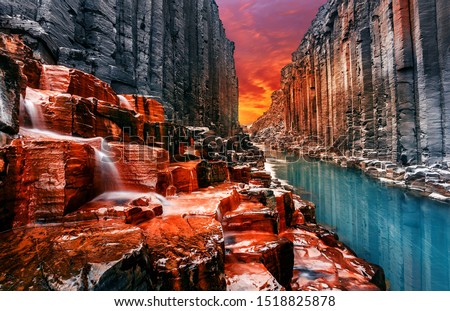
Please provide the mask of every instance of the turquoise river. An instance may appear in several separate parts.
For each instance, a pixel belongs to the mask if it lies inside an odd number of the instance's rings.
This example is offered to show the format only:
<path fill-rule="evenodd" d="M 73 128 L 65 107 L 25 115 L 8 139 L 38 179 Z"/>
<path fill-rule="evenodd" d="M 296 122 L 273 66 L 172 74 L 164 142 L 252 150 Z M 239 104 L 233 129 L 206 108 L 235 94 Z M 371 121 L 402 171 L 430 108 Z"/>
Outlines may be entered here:
<path fill-rule="evenodd" d="M 350 246 L 359 256 L 384 268 L 391 290 L 421 290 L 446 291 L 450 290 L 450 204 L 445 204 L 408 193 L 402 189 L 391 187 L 369 177 L 359 170 L 342 168 L 330 163 L 303 160 L 287 163 L 278 157 L 278 161 L 268 161 L 268 168 L 274 172 L 276 177 L 291 184 L 303 198 L 314 202 L 317 206 L 317 221 L 332 228 L 339 236 L 340 240 Z"/>

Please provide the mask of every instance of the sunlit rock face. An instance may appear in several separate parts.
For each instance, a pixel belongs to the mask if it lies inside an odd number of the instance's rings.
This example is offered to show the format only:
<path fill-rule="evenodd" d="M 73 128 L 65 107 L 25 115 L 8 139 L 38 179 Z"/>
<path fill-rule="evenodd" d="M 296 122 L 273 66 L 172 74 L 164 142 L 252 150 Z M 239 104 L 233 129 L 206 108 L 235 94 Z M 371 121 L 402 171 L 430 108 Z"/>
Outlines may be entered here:
<path fill-rule="evenodd" d="M 95 157 L 94 150 L 88 145 L 65 141 L 14 140 L 13 145 L 0 149 L 0 156 L 8 165 L 8 170 L 1 175 L 0 196 L 0 228 L 3 230 L 14 227 L 18 227 L 37 222 L 54 222 L 60 220 L 67 211 L 79 207 L 94 197 L 94 175 Z"/>
<path fill-rule="evenodd" d="M 285 124 L 287 133 L 297 135 L 326 147 L 336 147 L 343 154 L 388 160 L 404 164 L 433 163 L 447 161 L 450 148 L 448 137 L 450 129 L 448 109 L 450 80 L 449 71 L 449 55 L 450 37 L 448 17 L 450 13 L 450 3 L 443 0 L 385 0 L 370 2 L 359 0 L 344 1 L 331 0 L 322 7 L 299 47 L 293 54 L 293 61 L 282 70 L 281 88 L 274 102 L 281 101 L 285 107 Z"/>
<path fill-rule="evenodd" d="M 312 227 L 306 230 L 300 229 L 289 229 L 282 235 L 294 244 L 294 273 L 291 285 L 293 290 L 378 290 L 385 287 L 384 280 L 383 272 L 377 267 L 366 262 L 355 256 L 353 252 L 332 237 L 325 238 L 323 237 L 319 238 L 320 233 Z"/>
<path fill-rule="evenodd" d="M 147 290 L 147 274 L 146 267 L 147 257 L 144 251 L 144 239 L 141 229 L 118 222 L 108 222 L 79 224 L 25 229 L 19 229 L 2 235 L 2 254 L 0 260 L 4 268 L 0 275 L 0 290 L 6 290 L 140 290 Z"/>
<path fill-rule="evenodd" d="M 148 246 L 149 258 L 152 263 L 149 268 L 151 277 L 151 289 L 156 290 L 222 290 L 225 286 L 225 276 L 223 268 L 224 253 L 223 244 L 223 233 L 219 222 L 209 218 L 183 218 L 179 216 L 161 218 L 142 225 Z"/>
<path fill-rule="evenodd" d="M 264 141 L 268 138 L 274 138 L 281 135 L 285 132 L 285 119 L 286 115 L 285 111 L 286 107 L 286 98 L 281 90 L 277 90 L 272 95 L 272 103 L 268 111 L 264 113 L 265 114 L 256 120 L 250 127 L 250 131 L 253 135 L 253 139 L 256 141 Z"/>
<path fill-rule="evenodd" d="M 228 135 L 238 128 L 238 87 L 234 61 L 234 44 L 227 39 L 215 1 L 191 0 L 178 1 L 156 0 L 123 1 L 103 0 L 86 1 L 72 0 L 68 1 L 46 0 L 37 2 L 32 0 L 20 1 L 0 1 L 0 27 L 14 33 L 24 34 L 28 43 L 46 64 L 59 64 L 78 69 L 94 75 L 112 86 L 116 92 L 124 94 L 142 94 L 154 96 L 164 103 L 168 117 L 186 125 L 209 126 L 222 135 Z"/>
<path fill-rule="evenodd" d="M 263 264 L 259 263 L 240 264 L 236 263 L 232 264 L 226 264 L 225 268 L 227 272 L 226 278 L 227 280 L 227 290 L 232 291 L 283 291 L 285 289 L 266 268 Z"/>
<path fill-rule="evenodd" d="M 19 133 L 1 132 L 0 143 L 0 264 L 0 290 L 270 290 L 315 289 L 320 287 L 303 282 L 304 276 L 298 273 L 297 263 L 308 265 L 308 255 L 298 257 L 297 246 L 289 230 L 303 230 L 316 236 L 306 248 L 318 246 L 339 285 L 329 283 L 337 289 L 375 289 L 384 282 L 383 274 L 370 264 L 352 255 L 332 233 L 314 224 L 314 205 L 277 186 L 269 172 L 263 170 L 264 155 L 242 135 L 225 142 L 218 136 L 206 137 L 209 129 L 188 128 L 165 121 L 163 104 L 147 96 L 119 95 L 106 83 L 87 73 L 57 65 L 45 65 L 25 59 L 32 51 L 20 43 L 18 36 L 0 35 L 0 47 L 17 72 L 17 79 L 7 80 L 5 90 L 19 93 L 19 101 L 9 100 L 8 113 L 20 106 Z M 219 153 L 219 145 L 231 145 L 230 152 Z M 325 262 L 315 261 L 314 269 L 320 269 Z M 204 133 L 185 137 L 188 131 Z M 192 160 L 181 151 L 189 151 Z M 314 284 L 324 284 L 318 278 Z"/>

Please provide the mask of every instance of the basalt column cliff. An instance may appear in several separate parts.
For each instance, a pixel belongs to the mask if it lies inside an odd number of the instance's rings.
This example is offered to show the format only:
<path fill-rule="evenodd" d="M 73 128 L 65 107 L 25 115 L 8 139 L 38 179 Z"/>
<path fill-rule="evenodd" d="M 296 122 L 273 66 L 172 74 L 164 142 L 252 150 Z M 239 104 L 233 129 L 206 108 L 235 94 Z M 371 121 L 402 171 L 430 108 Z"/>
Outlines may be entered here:
<path fill-rule="evenodd" d="M 35 1 L 31 0 L 1 0 L 0 5 L 0 28 L 2 32 L 24 35 L 25 42 L 34 49 L 35 53 L 45 64 L 61 64 L 69 67 L 73 67 L 94 75 L 111 85 L 115 92 L 130 94 L 136 93 L 154 96 L 164 104 L 168 119 L 184 125 L 208 126 L 223 135 L 230 135 L 238 126 L 238 99 L 237 80 L 234 63 L 234 44 L 227 39 L 219 15 L 216 2 L 208 0 L 187 0 L 181 1 L 159 0 L 68 0 L 64 1 L 54 0 Z"/>
<path fill-rule="evenodd" d="M 293 62 L 282 69 L 281 90 L 275 94 L 276 101 L 284 104 L 286 130 L 288 134 L 295 134 L 304 139 L 315 138 L 322 146 L 339 148 L 345 155 L 388 160 L 403 164 L 432 164 L 449 160 L 450 150 L 450 35 L 449 26 L 450 2 L 443 0 L 330 0 L 321 9 L 298 49 L 293 54 Z M 270 118 L 270 113 L 263 118 Z"/>

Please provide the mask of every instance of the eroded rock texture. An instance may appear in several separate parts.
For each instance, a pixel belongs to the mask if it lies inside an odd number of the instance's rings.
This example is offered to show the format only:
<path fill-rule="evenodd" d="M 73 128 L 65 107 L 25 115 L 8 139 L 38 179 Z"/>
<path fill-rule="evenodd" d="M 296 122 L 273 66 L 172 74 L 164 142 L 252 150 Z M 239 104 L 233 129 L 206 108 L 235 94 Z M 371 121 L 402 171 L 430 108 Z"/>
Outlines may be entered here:
<path fill-rule="evenodd" d="M 237 80 L 234 63 L 234 44 L 226 38 L 225 31 L 219 17 L 218 8 L 214 0 L 184 0 L 180 1 L 158 0 L 96 0 L 92 1 L 72 0 L 67 1 L 51 0 L 38 1 L 28 0 L 0 0 L 0 31 L 23 34 L 27 42 L 46 64 L 61 64 L 93 74 L 111 85 L 116 92 L 130 94 L 138 93 L 154 96 L 164 103 L 169 118 L 186 125 L 209 126 L 224 135 L 230 134 L 238 127 L 237 120 L 238 99 Z"/>
<path fill-rule="evenodd" d="M 353 0 L 330 0 L 321 9 L 298 49 L 293 54 L 293 62 L 282 70 L 281 92 L 286 109 L 285 118 L 287 132 L 309 139 L 313 138 L 326 147 L 336 147 L 350 155 L 389 160 L 406 164 L 419 163 L 432 164 L 436 162 L 447 161 L 450 150 L 449 136 L 450 126 L 449 102 L 450 36 L 449 28 L 450 2 L 443 0 L 377 0 L 373 1 Z"/>

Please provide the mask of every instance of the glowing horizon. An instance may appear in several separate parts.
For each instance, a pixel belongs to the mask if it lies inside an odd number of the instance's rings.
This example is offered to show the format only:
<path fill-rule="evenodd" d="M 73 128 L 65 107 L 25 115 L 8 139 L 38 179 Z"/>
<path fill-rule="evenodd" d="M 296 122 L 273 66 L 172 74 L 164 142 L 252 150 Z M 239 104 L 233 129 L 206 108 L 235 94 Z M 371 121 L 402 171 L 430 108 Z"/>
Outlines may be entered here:
<path fill-rule="evenodd" d="M 324 4 L 327 0 L 216 0 L 220 11 L 220 15 L 226 30 L 227 37 L 236 43 L 235 57 L 237 73 L 239 80 L 239 119 L 242 125 L 246 125 L 252 123 L 270 107 L 272 93 L 280 87 L 280 70 L 291 61 L 291 55 L 295 51 L 317 12 L 319 7 Z"/>

